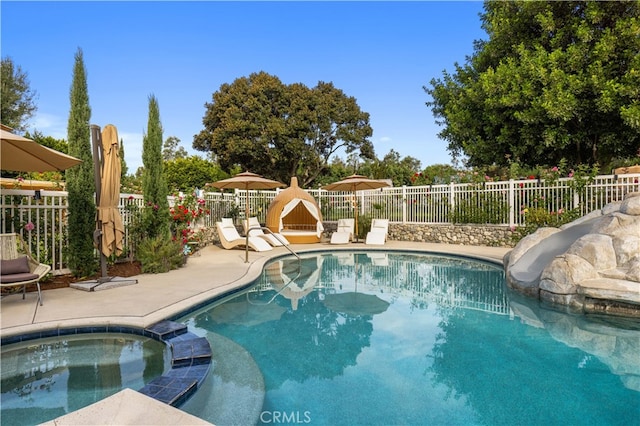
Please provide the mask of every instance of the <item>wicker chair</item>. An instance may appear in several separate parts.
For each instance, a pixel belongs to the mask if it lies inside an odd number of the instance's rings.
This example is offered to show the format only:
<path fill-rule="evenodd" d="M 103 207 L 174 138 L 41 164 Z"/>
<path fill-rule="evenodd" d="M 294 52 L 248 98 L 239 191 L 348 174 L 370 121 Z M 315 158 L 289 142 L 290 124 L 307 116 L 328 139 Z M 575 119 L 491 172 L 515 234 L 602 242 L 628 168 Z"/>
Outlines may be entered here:
<path fill-rule="evenodd" d="M 40 285 L 39 281 L 47 275 L 52 268 L 48 265 L 40 263 L 31 256 L 22 238 L 16 233 L 0 234 L 0 257 L 1 261 L 0 274 L 0 287 L 17 287 L 22 286 L 23 294 L 23 299 L 25 299 L 26 289 L 27 284 L 36 283 L 38 294 L 38 300 L 41 307 L 43 303 Z"/>

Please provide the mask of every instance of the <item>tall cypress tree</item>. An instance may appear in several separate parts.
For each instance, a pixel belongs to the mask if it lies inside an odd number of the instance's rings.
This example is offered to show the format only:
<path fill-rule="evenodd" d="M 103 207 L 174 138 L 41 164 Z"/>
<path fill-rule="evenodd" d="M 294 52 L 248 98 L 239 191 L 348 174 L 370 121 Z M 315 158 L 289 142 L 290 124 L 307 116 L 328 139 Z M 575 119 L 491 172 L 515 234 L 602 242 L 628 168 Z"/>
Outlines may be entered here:
<path fill-rule="evenodd" d="M 124 142 L 122 138 L 120 141 L 119 155 L 121 160 L 121 180 L 127 179 L 126 178 L 128 174 L 128 167 L 125 159 Z"/>
<path fill-rule="evenodd" d="M 168 201 L 168 188 L 163 171 L 162 149 L 163 139 L 158 102 L 152 94 L 149 98 L 149 111 L 147 132 L 144 136 L 142 158 L 144 167 L 142 177 L 143 194 L 146 206 L 144 216 L 145 231 L 147 237 L 170 236 L 170 217 Z"/>
<path fill-rule="evenodd" d="M 94 250 L 93 236 L 96 226 L 96 208 L 94 195 L 95 189 L 94 172 L 90 138 L 90 121 L 91 111 L 89 103 L 86 75 L 82 51 L 79 47 L 75 55 L 72 86 L 70 92 L 70 110 L 68 122 L 67 137 L 69 149 L 69 154 L 82 160 L 82 163 L 67 170 L 66 175 L 66 184 L 68 192 L 68 209 L 69 213 L 68 222 L 68 265 L 74 276 L 85 277 L 94 274 L 97 270 L 97 260 Z"/>

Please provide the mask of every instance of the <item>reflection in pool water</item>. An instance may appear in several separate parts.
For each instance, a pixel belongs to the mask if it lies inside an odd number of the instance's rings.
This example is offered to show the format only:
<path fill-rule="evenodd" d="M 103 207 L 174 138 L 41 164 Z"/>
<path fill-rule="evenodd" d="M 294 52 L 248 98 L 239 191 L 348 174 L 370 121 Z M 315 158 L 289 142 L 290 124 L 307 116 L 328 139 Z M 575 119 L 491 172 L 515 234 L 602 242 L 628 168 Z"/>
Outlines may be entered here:
<path fill-rule="evenodd" d="M 167 367 L 169 359 L 165 344 L 148 338 L 126 334 L 106 334 L 89 334 L 73 335 L 13 344 L 2 348 L 1 371 L 1 415 L 2 425 L 31 425 L 47 421 L 96 402 L 125 388 L 140 389 L 149 381 L 162 374 Z"/>
<path fill-rule="evenodd" d="M 216 307 L 211 305 L 183 318 L 193 332 L 208 337 L 213 344 L 234 341 L 234 350 L 216 352 L 216 365 L 234 365 L 234 369 L 214 367 L 202 390 L 182 408 L 217 424 L 239 423 L 238 415 L 250 413 L 258 423 L 294 422 L 335 425 L 380 424 L 633 424 L 640 414 L 640 325 L 632 321 L 628 324 L 601 323 L 594 318 L 569 315 L 539 306 L 538 302 L 518 298 L 506 291 L 500 266 L 452 257 L 407 254 L 346 252 L 305 256 L 299 269 L 297 259 L 275 261 L 266 267 L 260 282 L 249 292 Z M 346 309 L 327 302 L 331 298 L 345 293 L 367 295 Z M 258 368 L 263 375 L 252 381 Z"/>

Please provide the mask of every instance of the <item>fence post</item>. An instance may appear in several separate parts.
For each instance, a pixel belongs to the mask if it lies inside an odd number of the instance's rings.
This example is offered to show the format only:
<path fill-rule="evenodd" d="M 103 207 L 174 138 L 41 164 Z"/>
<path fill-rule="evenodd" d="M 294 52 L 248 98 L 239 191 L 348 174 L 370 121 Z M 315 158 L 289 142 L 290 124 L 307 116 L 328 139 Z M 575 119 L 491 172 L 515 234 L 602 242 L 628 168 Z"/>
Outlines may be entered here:
<path fill-rule="evenodd" d="M 407 221 L 407 200 L 406 185 L 402 185 L 402 223 L 406 223 Z"/>
<path fill-rule="evenodd" d="M 455 193 L 454 189 L 455 187 L 453 182 L 452 181 L 449 185 L 449 197 L 450 213 L 454 213 L 455 205 Z M 450 217 L 449 219 L 449 223 L 451 223 Z"/>
<path fill-rule="evenodd" d="M 515 226 L 515 184 L 513 179 L 509 179 L 509 192 L 508 196 L 509 214 L 509 227 L 512 228 Z"/>

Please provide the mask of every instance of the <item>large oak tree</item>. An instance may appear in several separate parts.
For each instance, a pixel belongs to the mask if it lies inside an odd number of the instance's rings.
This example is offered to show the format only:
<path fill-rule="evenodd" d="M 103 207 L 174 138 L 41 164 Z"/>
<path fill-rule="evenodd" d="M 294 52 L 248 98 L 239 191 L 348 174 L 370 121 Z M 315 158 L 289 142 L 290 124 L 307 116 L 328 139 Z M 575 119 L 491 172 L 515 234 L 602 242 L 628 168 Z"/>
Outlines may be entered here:
<path fill-rule="evenodd" d="M 490 39 L 476 42 L 474 52 L 464 65 L 455 64 L 455 72 L 451 74 L 445 71 L 442 78 L 431 80 L 431 86 L 423 88 L 431 97 L 430 105 L 439 124 L 444 126 L 439 136 L 448 141 L 448 149 L 456 157 L 466 155 L 470 166 L 506 163 L 515 160 L 527 165 L 556 165 L 562 157 L 571 165 L 583 163 L 607 165 L 614 158 L 636 156 L 640 142 L 640 1 L 595 2 L 486 1 L 480 20 Z"/>
<path fill-rule="evenodd" d="M 373 134 L 369 122 L 369 114 L 360 110 L 355 98 L 349 97 L 331 83 L 319 82 L 315 88 L 309 88 L 300 83 L 285 85 L 276 77 L 263 72 L 236 79 L 232 84 L 224 84 L 212 95 L 212 102 L 205 104 L 206 112 L 203 120 L 204 130 L 194 137 L 193 147 L 198 150 L 212 152 L 224 171 L 229 171 L 235 166 L 287 183 L 292 176 L 297 176 L 304 186 L 311 185 L 327 166 L 330 157 L 342 148 L 348 153 L 357 152 L 364 158 L 375 158 L 373 146 L 368 138 Z"/>

